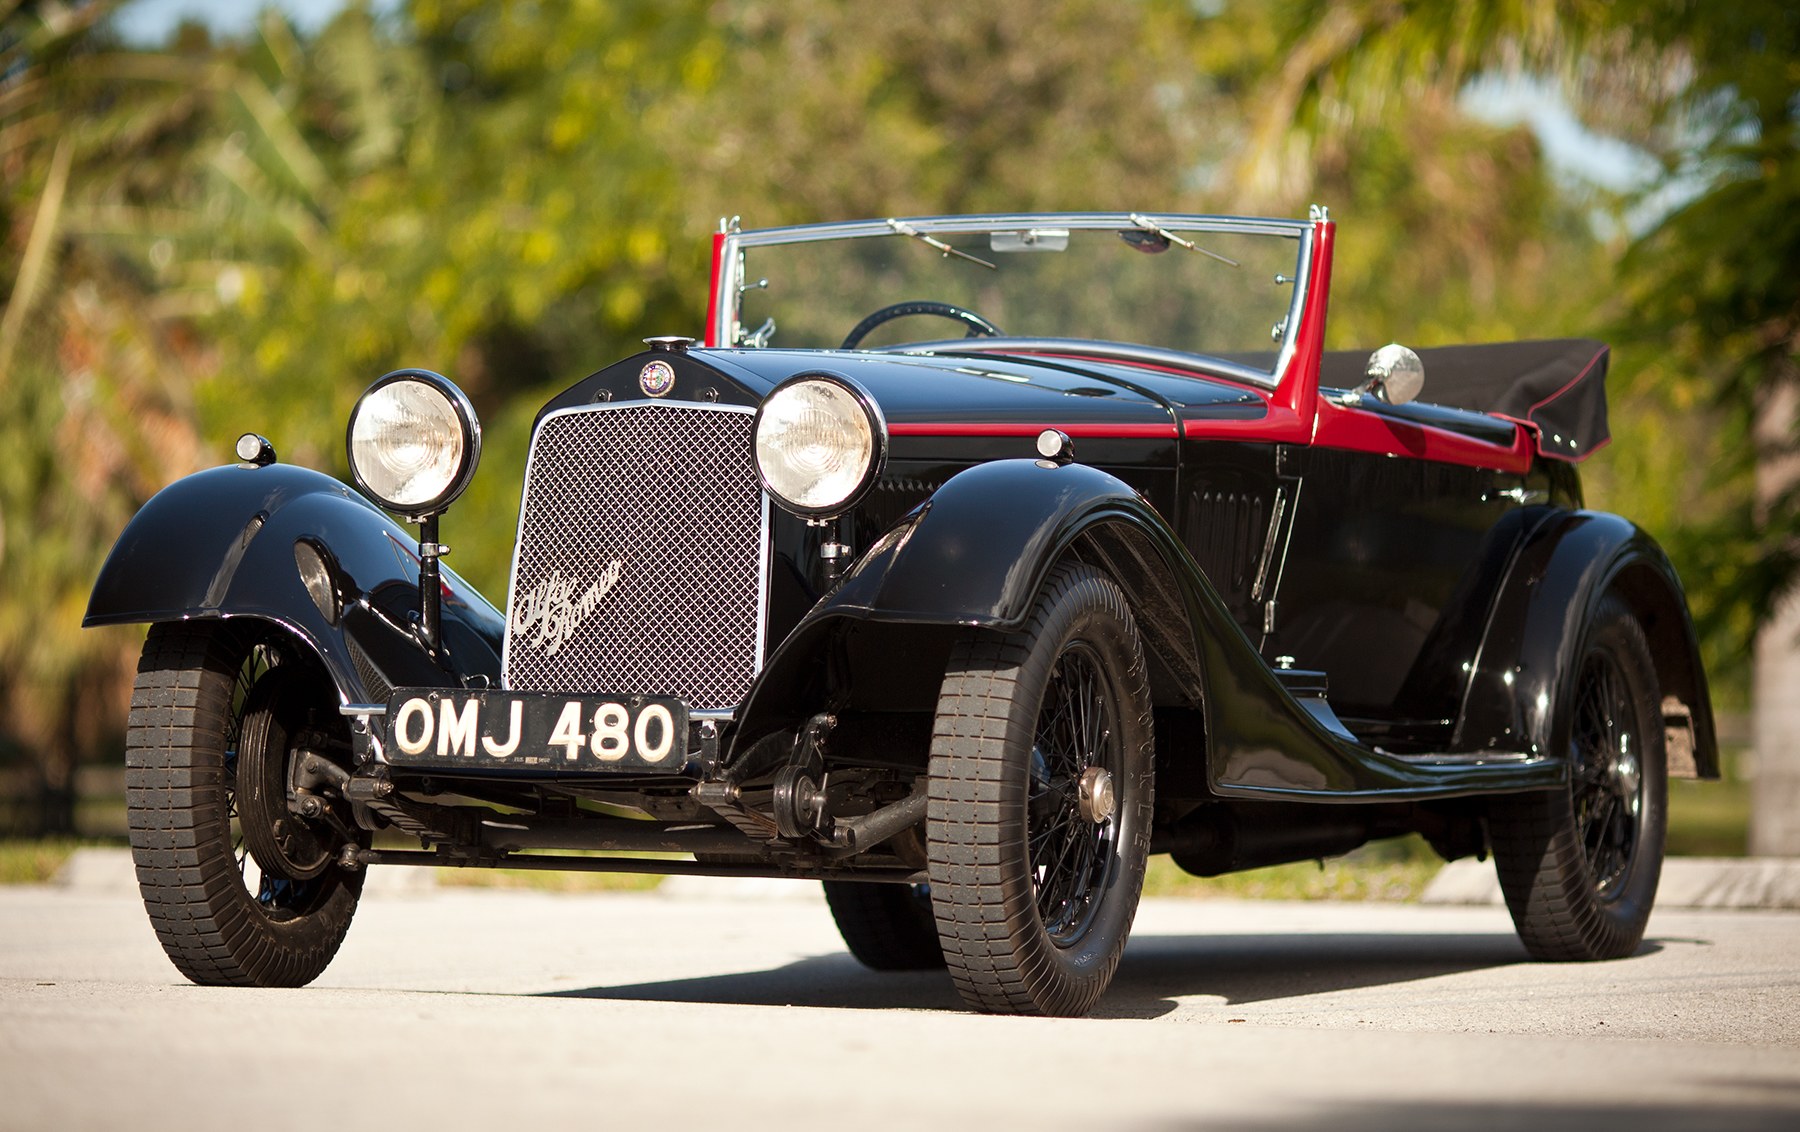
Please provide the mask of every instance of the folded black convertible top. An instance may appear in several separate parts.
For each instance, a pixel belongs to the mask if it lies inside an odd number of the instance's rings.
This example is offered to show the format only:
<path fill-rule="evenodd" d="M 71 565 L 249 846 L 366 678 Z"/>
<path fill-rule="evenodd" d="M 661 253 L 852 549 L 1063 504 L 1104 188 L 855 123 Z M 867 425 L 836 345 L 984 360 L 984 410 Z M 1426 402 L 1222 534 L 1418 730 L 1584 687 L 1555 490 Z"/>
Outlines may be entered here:
<path fill-rule="evenodd" d="M 1535 426 L 1541 455 L 1572 461 L 1583 460 L 1610 441 L 1604 384 L 1610 351 L 1604 343 L 1587 339 L 1558 339 L 1418 349 L 1426 376 L 1421 401 L 1496 415 Z M 1326 352 L 1321 368 L 1322 387 L 1352 389 L 1364 382 L 1363 371 L 1371 350 Z"/>

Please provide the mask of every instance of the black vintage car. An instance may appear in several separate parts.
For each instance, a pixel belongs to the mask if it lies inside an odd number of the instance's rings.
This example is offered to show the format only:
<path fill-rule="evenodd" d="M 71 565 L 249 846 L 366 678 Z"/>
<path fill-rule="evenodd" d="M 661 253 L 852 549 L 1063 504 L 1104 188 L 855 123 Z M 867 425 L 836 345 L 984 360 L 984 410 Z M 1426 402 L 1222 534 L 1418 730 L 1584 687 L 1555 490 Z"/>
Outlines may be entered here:
<path fill-rule="evenodd" d="M 322 972 L 346 934 L 367 867 L 394 863 L 817 877 L 852 953 L 877 969 L 946 966 L 969 1005 L 988 1012 L 1078 1014 L 1094 1006 L 1119 963 L 1152 852 L 1203 875 L 1342 853 L 1373 839 L 1418 832 L 1446 858 L 1492 853 L 1524 945 L 1541 960 L 1621 958 L 1639 947 L 1661 870 L 1667 775 L 1714 776 L 1718 758 L 1707 689 L 1679 582 L 1658 545 L 1626 519 L 1583 509 L 1576 464 L 1605 442 L 1605 346 L 1582 340 L 1345 352 L 1324 350 L 1334 224 L 1318 209 L 1308 221 L 1107 213 L 920 218 L 718 233 L 705 340 L 666 337 L 558 393 L 536 418 L 506 613 L 440 564 L 439 518 L 475 473 L 481 430 L 463 394 L 437 373 L 403 369 L 375 381 L 353 411 L 347 445 L 356 486 L 277 461 L 266 439 L 246 433 L 231 464 L 175 482 L 134 517 L 99 576 L 85 623 L 151 622 L 129 717 L 130 826 L 142 895 L 171 960 L 197 983 L 304 984 Z"/>

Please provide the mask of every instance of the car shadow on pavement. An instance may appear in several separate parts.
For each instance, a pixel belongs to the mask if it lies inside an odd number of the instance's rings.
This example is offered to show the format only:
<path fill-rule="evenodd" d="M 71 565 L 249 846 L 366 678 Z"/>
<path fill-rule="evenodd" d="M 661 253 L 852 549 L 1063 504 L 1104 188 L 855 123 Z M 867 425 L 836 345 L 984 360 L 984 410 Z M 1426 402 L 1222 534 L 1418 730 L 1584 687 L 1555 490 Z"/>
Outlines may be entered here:
<path fill-rule="evenodd" d="M 1287 999 L 1368 987 L 1392 985 L 1531 961 L 1514 935 L 1429 933 L 1411 934 L 1369 933 L 1202 935 L 1136 935 L 1132 939 L 1112 989 L 1154 998 L 1201 996 L 1219 997 L 1227 1005 Z"/>
<path fill-rule="evenodd" d="M 1665 1105 L 1539 1101 L 1522 1098 L 1509 1104 L 1446 1101 L 1342 1102 L 1326 1110 L 1304 1111 L 1291 1116 L 1251 1117 L 1234 1123 L 1241 1132 L 1306 1132 L 1326 1126 L 1337 1132 L 1442 1132 L 1446 1129 L 1478 1129 L 1484 1132 L 1604 1132 L 1617 1129 L 1633 1132 L 1687 1132 L 1695 1128 L 1713 1132 L 1789 1132 L 1800 1120 L 1800 1093 L 1791 1082 L 1765 1083 L 1751 1080 L 1721 1082 L 1725 1088 L 1741 1088 L 1740 1094 L 1723 1103 Z M 1161 1132 L 1178 1132 L 1219 1127 L 1212 1119 L 1189 1122 L 1173 1121 L 1158 1126 Z"/>
<path fill-rule="evenodd" d="M 864 967 L 846 952 L 804 958 L 781 967 L 759 971 L 643 983 L 546 992 L 544 997 L 560 997 L 724 1004 L 878 1009 L 961 1010 L 960 1000 L 947 975 L 941 970 L 917 972 L 876 972 Z"/>
<path fill-rule="evenodd" d="M 1346 934 L 1133 936 L 1110 990 L 1090 1016 L 1097 1018 L 1151 1019 L 1172 1012 L 1181 998 L 1214 997 L 1224 1006 L 1296 998 L 1373 986 L 1385 986 L 1529 962 L 1523 948 L 1511 934 Z M 885 973 L 869 970 L 845 953 L 808 957 L 771 970 L 549 992 L 545 996 L 748 1005 L 806 1006 L 857 1009 L 962 1010 L 962 1005 L 948 977 L 940 971 Z M 1646 942 L 1639 955 L 1660 949 Z"/>

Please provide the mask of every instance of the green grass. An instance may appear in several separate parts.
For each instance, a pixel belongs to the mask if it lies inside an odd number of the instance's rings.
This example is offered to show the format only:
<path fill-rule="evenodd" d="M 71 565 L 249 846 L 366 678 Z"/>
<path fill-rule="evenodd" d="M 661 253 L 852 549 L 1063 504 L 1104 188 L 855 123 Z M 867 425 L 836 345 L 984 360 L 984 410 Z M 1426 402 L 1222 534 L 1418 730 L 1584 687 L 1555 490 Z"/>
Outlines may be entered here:
<path fill-rule="evenodd" d="M 1750 805 L 1750 784 L 1728 776 L 1717 781 L 1671 780 L 1669 786 L 1669 817 L 1667 851 L 1669 856 L 1741 856 L 1746 855 Z"/>
<path fill-rule="evenodd" d="M 1224 899 L 1416 901 L 1443 863 L 1420 838 L 1410 837 L 1373 843 L 1340 858 L 1277 865 L 1211 878 L 1191 877 L 1165 856 L 1151 859 L 1144 890 L 1144 896 Z"/>
<path fill-rule="evenodd" d="M 0 839 L 0 884 L 12 885 L 29 884 L 42 884 L 50 882 L 78 848 L 91 847 L 119 847 L 120 843 L 93 839 L 69 838 L 43 838 L 39 839 Z"/>
<path fill-rule="evenodd" d="M 520 889 L 558 893 L 635 892 L 652 891 L 666 879 L 662 874 L 582 872 L 481 868 L 438 867 L 435 871 L 438 883 L 444 886 L 466 888 Z"/>
<path fill-rule="evenodd" d="M 665 875 L 621 872 L 553 871 L 529 869 L 439 866 L 434 870 L 439 884 L 450 887 L 516 889 L 562 893 L 615 892 L 641 892 L 654 890 L 666 879 Z M 592 857 L 601 856 L 685 860 L 692 859 L 681 854 L 643 853 L 601 853 L 579 850 L 523 852 L 515 856 L 547 855 L 561 857 Z M 399 839 L 395 839 L 394 847 L 402 847 Z M 409 843 L 406 848 L 416 847 Z"/>

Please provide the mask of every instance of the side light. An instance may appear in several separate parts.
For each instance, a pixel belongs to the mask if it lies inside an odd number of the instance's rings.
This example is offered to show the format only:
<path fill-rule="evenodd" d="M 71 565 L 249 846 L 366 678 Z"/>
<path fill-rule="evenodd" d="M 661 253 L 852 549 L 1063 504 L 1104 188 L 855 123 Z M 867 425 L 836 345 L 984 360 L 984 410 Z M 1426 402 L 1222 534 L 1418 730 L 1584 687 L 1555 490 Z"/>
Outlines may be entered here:
<path fill-rule="evenodd" d="M 887 425 L 872 398 L 851 380 L 833 374 L 811 373 L 796 376 L 777 387 L 760 406 L 753 426 L 758 472 L 766 489 L 789 511 L 810 519 L 837 517 L 854 506 L 873 484 L 886 460 Z"/>
<path fill-rule="evenodd" d="M 329 624 L 335 626 L 341 614 L 341 605 L 334 580 L 333 571 L 323 550 L 309 541 L 302 539 L 295 542 L 294 551 L 296 567 L 305 588 L 314 603 Z"/>
<path fill-rule="evenodd" d="M 417 521 L 441 513 L 464 491 L 473 475 L 480 456 L 480 425 L 466 396 L 451 381 L 429 370 L 405 369 L 382 376 L 362 395 L 351 415 L 347 436 L 349 464 L 357 487 L 384 508 Z"/>
<path fill-rule="evenodd" d="M 277 461 L 277 455 L 271 442 L 261 435 L 254 433 L 244 433 L 236 441 L 234 450 L 240 461 L 245 464 L 259 467 L 268 466 Z"/>

